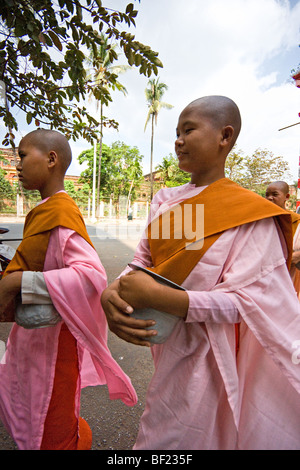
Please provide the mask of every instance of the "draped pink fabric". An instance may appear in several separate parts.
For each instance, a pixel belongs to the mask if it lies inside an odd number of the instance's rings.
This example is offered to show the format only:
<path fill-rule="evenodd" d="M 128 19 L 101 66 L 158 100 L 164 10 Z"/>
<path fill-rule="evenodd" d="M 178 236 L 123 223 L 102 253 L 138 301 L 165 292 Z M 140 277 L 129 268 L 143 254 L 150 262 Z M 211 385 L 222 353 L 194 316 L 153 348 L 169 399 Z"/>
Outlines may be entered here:
<path fill-rule="evenodd" d="M 66 228 L 58 227 L 52 231 L 45 260 L 44 275 L 51 299 L 62 318 L 77 341 L 80 364 L 81 382 L 78 386 L 76 402 L 76 413 L 79 414 L 80 398 L 80 388 L 90 385 L 107 384 L 111 399 L 120 399 L 126 404 L 132 406 L 137 402 L 136 394 L 130 380 L 113 359 L 106 343 L 107 335 L 107 323 L 100 301 L 101 292 L 106 286 L 106 274 L 94 249 L 76 233 Z M 59 335 L 61 327 L 61 323 L 53 327 L 30 330 L 14 325 L 11 331 L 5 355 L 0 366 L 0 417 L 20 449 L 39 449 L 43 433 L 43 426 L 51 396 Z"/>
<path fill-rule="evenodd" d="M 145 411 L 141 419 L 139 432 L 135 446 L 135 450 L 148 449 L 174 450 L 179 449 L 300 449 L 300 306 L 285 263 L 285 249 L 274 220 L 270 218 L 233 229 L 227 231 L 213 244 L 183 283 L 189 295 L 189 308 L 186 320 L 180 320 L 165 344 L 151 346 L 155 369 L 147 394 Z M 155 196 L 150 218 L 163 208 L 167 201 L 172 205 L 202 190 L 189 184 L 179 188 L 163 189 Z M 147 240 L 143 238 L 137 248 L 134 259 L 135 264 L 151 266 L 151 257 Z M 240 348 L 237 359 L 235 352 L 235 325 L 236 321 L 240 323 Z"/>

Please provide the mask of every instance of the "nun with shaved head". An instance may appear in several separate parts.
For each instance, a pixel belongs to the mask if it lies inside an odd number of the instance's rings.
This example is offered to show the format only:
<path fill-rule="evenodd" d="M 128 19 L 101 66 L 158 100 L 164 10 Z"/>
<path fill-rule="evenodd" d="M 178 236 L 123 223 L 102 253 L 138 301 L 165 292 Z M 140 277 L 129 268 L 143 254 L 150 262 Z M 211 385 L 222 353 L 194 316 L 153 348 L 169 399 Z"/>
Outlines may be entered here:
<path fill-rule="evenodd" d="M 92 444 L 92 432 L 87 422 L 79 416 L 81 388 L 90 385 L 107 384 L 111 399 L 120 399 L 127 405 L 135 405 L 136 395 L 129 379 L 112 357 L 107 346 L 107 322 L 99 300 L 106 285 L 106 274 L 87 232 L 83 218 L 76 204 L 64 190 L 64 177 L 71 160 L 71 150 L 67 138 L 57 131 L 38 129 L 26 135 L 21 141 L 18 148 L 19 158 L 17 168 L 19 179 L 26 190 L 39 190 L 42 201 L 28 213 L 25 221 L 23 239 L 0 282 L 0 320 L 14 322 L 9 338 L 4 361 L 0 366 L 0 418 L 20 450 L 89 450 Z"/>
<path fill-rule="evenodd" d="M 292 221 L 293 243 L 293 251 L 290 270 L 290 274 L 296 291 L 300 301 L 300 215 L 293 211 L 289 210 L 291 217 Z M 282 208 L 287 210 L 286 205 L 290 197 L 290 191 L 289 186 L 286 182 L 282 181 L 276 181 L 269 184 L 266 190 L 266 199 Z"/>
<path fill-rule="evenodd" d="M 299 449 L 300 435 L 300 355 L 297 349 L 300 339 L 300 308 L 288 271 L 292 249 L 291 216 L 286 210 L 225 178 L 224 168 L 226 159 L 241 130 L 241 116 L 237 106 L 229 97 L 213 95 L 195 100 L 182 110 L 177 123 L 175 148 L 180 168 L 191 175 L 190 182 L 182 186 L 161 189 L 153 198 L 147 229 L 136 250 L 133 262 L 102 294 L 102 303 L 111 329 L 120 337 L 135 344 L 151 346 L 155 370 L 147 392 L 146 402 L 134 450 L 170 450 Z M 166 315 L 176 320 L 166 335 Z M 157 282 L 155 274 L 177 284 L 176 288 L 168 283 Z"/>

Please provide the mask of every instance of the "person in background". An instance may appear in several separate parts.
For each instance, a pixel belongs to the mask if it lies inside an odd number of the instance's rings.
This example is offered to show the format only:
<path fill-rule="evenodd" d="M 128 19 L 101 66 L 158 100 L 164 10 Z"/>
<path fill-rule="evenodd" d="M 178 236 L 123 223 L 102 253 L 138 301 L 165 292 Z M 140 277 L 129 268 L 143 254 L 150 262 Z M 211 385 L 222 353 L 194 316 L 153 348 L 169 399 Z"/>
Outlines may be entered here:
<path fill-rule="evenodd" d="M 292 211 L 289 211 L 291 215 L 292 220 L 293 242 L 293 251 L 291 263 L 290 274 L 299 299 L 300 299 L 300 215 Z M 266 190 L 266 199 L 284 209 L 287 210 L 286 205 L 290 197 L 289 191 L 289 187 L 287 183 L 283 181 L 277 181 L 269 184 Z"/>

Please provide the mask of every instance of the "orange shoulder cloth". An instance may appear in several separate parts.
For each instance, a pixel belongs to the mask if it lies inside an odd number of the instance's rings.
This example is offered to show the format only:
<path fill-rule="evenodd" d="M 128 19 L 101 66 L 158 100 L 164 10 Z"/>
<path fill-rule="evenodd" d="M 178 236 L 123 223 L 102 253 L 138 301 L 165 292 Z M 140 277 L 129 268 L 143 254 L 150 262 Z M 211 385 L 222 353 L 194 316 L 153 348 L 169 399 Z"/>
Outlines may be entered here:
<path fill-rule="evenodd" d="M 51 231 L 54 227 L 62 226 L 74 230 L 80 235 L 93 247 L 92 243 L 87 233 L 84 221 L 79 209 L 76 204 L 70 196 L 62 191 L 52 196 L 45 202 L 37 206 L 29 212 L 25 220 L 23 235 L 23 239 L 17 250 L 15 255 L 9 264 L 4 274 L 5 275 L 15 271 L 43 271 L 44 263 Z"/>
<path fill-rule="evenodd" d="M 242 225 L 270 217 L 276 217 L 285 239 L 288 251 L 287 265 L 290 264 L 292 249 L 292 231 L 291 214 L 253 192 L 243 188 L 225 177 L 208 186 L 198 195 L 186 200 L 163 213 L 149 224 L 147 233 L 154 267 L 152 270 L 176 283 L 181 284 L 201 258 L 205 252 L 217 239 L 224 231 Z"/>

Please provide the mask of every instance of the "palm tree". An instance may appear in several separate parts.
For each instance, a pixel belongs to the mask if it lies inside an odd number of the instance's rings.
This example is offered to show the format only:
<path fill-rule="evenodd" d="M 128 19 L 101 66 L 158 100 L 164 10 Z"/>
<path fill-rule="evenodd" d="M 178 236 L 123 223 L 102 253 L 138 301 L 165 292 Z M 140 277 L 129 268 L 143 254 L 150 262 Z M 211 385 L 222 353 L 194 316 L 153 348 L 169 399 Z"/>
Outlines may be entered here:
<path fill-rule="evenodd" d="M 118 75 L 131 67 L 128 65 L 112 65 L 112 58 L 111 51 L 113 51 L 113 56 L 114 60 L 118 55 L 115 51 L 115 45 L 109 45 L 108 38 L 101 32 L 102 44 L 96 51 L 93 47 L 89 56 L 86 60 L 87 64 L 92 67 L 92 73 L 89 78 L 92 78 L 94 82 L 94 87 L 99 85 L 107 90 L 110 88 L 119 90 L 125 95 L 127 94 L 127 90 L 117 79 Z M 96 207 L 99 208 L 100 194 L 101 168 L 102 149 L 103 129 L 103 104 L 108 105 L 108 100 L 101 93 L 97 102 L 97 109 L 100 102 L 100 114 L 99 161 L 98 167 L 97 190 Z"/>
<path fill-rule="evenodd" d="M 151 201 L 153 197 L 153 175 L 152 171 L 153 159 L 153 151 L 154 129 L 154 121 L 157 126 L 158 114 L 161 108 L 165 108 L 170 109 L 174 107 L 167 103 L 161 101 L 165 91 L 168 89 L 167 85 L 164 83 L 159 83 L 159 77 L 156 79 L 150 79 L 148 82 L 148 88 L 145 89 L 145 94 L 149 109 L 145 125 L 145 131 L 151 117 L 152 132 L 151 133 L 151 146 L 150 167 Z"/>
<path fill-rule="evenodd" d="M 162 179 L 164 186 L 170 180 L 171 180 L 173 176 L 176 171 L 176 161 L 172 154 L 169 154 L 169 156 L 163 158 L 162 162 L 155 167 L 155 170 L 159 172 L 160 174 L 160 179 Z"/>
<path fill-rule="evenodd" d="M 161 163 L 156 166 L 155 170 L 159 172 L 164 185 L 168 187 L 179 186 L 184 184 L 190 181 L 190 175 L 179 168 L 178 161 L 176 157 L 175 158 L 171 152 L 168 156 L 164 157 Z"/>

